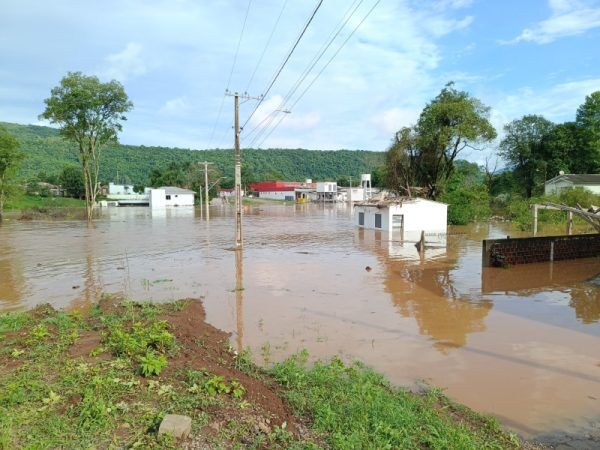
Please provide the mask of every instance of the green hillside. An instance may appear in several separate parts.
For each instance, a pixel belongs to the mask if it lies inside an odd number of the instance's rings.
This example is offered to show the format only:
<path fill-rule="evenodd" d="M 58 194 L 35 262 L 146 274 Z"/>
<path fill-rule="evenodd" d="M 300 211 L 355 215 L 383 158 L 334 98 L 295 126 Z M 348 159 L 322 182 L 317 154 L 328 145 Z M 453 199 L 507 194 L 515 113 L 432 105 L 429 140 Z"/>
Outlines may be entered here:
<path fill-rule="evenodd" d="M 280 178 L 290 180 L 300 180 L 311 178 L 316 180 L 333 179 L 348 175 L 356 177 L 361 173 L 368 173 L 385 162 L 383 152 L 342 150 L 334 151 L 322 151 L 299 149 L 271 149 L 267 150 L 243 149 L 243 163 L 251 172 L 256 180 L 269 180 L 275 174 Z M 120 180 L 138 184 L 145 184 L 152 169 L 165 167 L 170 163 L 194 162 L 206 160 L 213 163 L 224 176 L 233 177 L 233 151 L 221 149 L 209 150 L 195 150 L 176 148 L 123 145 L 117 144 L 104 148 L 100 179 L 106 182 L 115 180 L 118 172 Z M 22 151 L 27 155 L 22 164 L 20 176 L 25 179 L 32 177 L 41 172 L 51 175 L 60 173 L 65 165 L 78 163 L 75 147 L 63 140 L 54 128 L 0 122 L 5 127 L 20 141 Z"/>

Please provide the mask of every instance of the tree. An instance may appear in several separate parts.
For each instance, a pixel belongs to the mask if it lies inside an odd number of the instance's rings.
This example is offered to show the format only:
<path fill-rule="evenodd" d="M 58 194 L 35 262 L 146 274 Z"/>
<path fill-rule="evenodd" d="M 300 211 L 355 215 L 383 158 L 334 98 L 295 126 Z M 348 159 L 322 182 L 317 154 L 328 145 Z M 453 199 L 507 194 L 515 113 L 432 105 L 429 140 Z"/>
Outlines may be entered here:
<path fill-rule="evenodd" d="M 527 115 L 504 126 L 505 136 L 500 145 L 500 155 L 513 166 L 515 174 L 520 181 L 526 197 L 530 198 L 538 181 L 543 176 L 544 182 L 548 175 L 548 164 L 544 158 L 546 151 L 544 147 L 555 125 L 544 117 L 536 115 Z"/>
<path fill-rule="evenodd" d="M 131 110 L 134 105 L 129 100 L 122 85 L 117 81 L 113 80 L 107 83 L 101 83 L 96 76 L 86 76 L 79 72 L 69 73 L 61 81 L 59 86 L 54 87 L 51 91 L 51 96 L 45 100 L 46 108 L 40 117 L 60 126 L 60 135 L 64 138 L 77 144 L 84 182 L 87 218 L 91 221 L 99 188 L 98 178 L 100 167 L 101 148 L 110 142 L 116 142 L 118 133 L 122 130 L 122 121 L 126 120 L 125 113 Z"/>
<path fill-rule="evenodd" d="M 586 97 L 585 102 L 578 108 L 576 116 L 576 125 L 580 128 L 582 139 L 582 149 L 583 157 L 587 162 L 587 173 L 595 173 L 600 171 L 600 91 L 596 91 Z"/>
<path fill-rule="evenodd" d="M 11 182 L 15 172 L 20 162 L 24 156 L 19 150 L 20 143 L 0 125 L 0 223 L 3 218 L 3 211 L 5 199 L 12 190 L 13 186 Z"/>
<path fill-rule="evenodd" d="M 80 199 L 85 196 L 85 185 L 82 172 L 75 166 L 65 166 L 62 171 L 59 177 L 59 181 L 62 188 L 68 196 Z"/>
<path fill-rule="evenodd" d="M 411 195 L 410 186 L 419 186 L 425 189 L 426 195 L 434 200 L 444 191 L 445 185 L 454 170 L 454 161 L 466 147 L 479 150 L 478 146 L 492 141 L 496 136 L 496 131 L 489 121 L 489 108 L 466 92 L 456 90 L 452 82 L 446 85 L 437 97 L 427 104 L 421 113 L 416 126 L 399 130 L 388 152 L 388 165 L 387 178 L 390 188 L 404 194 Z"/>

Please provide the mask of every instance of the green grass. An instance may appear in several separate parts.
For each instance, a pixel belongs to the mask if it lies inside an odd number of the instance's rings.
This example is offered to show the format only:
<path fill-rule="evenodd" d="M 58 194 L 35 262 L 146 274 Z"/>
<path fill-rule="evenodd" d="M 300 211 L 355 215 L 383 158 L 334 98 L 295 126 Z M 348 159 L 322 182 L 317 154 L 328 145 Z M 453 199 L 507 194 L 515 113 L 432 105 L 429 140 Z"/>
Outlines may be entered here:
<path fill-rule="evenodd" d="M 305 366 L 306 354 L 301 354 L 273 367 L 272 374 L 286 389 L 286 397 L 297 413 L 311 418 L 315 430 L 323 435 L 330 447 L 336 449 L 410 449 L 421 448 L 444 449 L 494 449 L 519 448 L 520 442 L 517 437 L 503 432 L 495 420 L 477 414 L 450 401 L 437 390 L 431 390 L 428 394 L 418 395 L 392 386 L 380 375 L 358 363 L 347 365 L 335 358 L 329 363 L 317 362 L 311 369 Z"/>
<path fill-rule="evenodd" d="M 19 193 L 14 196 L 9 198 L 5 205 L 5 210 L 24 210 L 42 208 L 46 208 L 53 209 L 51 208 L 85 207 L 85 201 L 82 200 L 64 197 L 47 197 L 33 196 L 22 193 Z"/>
<path fill-rule="evenodd" d="M 519 438 L 502 431 L 497 423 L 449 400 L 437 390 L 421 395 L 391 386 L 382 376 L 359 364 L 345 365 L 337 358 L 306 367 L 306 353 L 301 353 L 265 371 L 254 365 L 249 352 L 243 352 L 230 362 L 239 371 L 268 386 L 285 398 L 298 416 L 309 425 L 309 431 L 300 437 L 288 431 L 285 424 L 261 432 L 256 425 L 264 417 L 239 379 L 221 376 L 203 368 L 178 365 L 194 352 L 206 351 L 201 335 L 187 347 L 177 341 L 175 331 L 166 319 L 170 314 L 185 313 L 187 302 L 162 305 L 124 301 L 117 307 L 94 306 L 88 315 L 58 311 L 43 305 L 30 312 L 0 314 L 0 450 L 16 448 L 42 449 L 63 448 L 66 442 L 72 448 L 174 448 L 175 442 L 157 436 L 158 427 L 165 414 L 185 414 L 193 419 L 193 433 L 207 439 L 204 444 L 210 448 L 280 448 L 311 449 L 323 447 L 335 449 L 486 449 L 520 448 Z M 208 437 L 205 427 L 216 425 L 219 431 Z M 95 335 L 97 344 L 82 346 L 90 335 Z M 87 354 L 75 352 L 85 347 Z"/>

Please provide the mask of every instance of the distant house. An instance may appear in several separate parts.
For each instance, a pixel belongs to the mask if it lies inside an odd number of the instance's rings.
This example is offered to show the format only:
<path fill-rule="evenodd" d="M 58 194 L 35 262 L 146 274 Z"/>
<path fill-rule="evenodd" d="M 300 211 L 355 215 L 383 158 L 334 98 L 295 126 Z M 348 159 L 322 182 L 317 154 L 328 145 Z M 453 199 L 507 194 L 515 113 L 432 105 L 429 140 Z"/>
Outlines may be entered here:
<path fill-rule="evenodd" d="M 355 203 L 355 222 L 358 227 L 399 233 L 402 239 L 418 239 L 422 230 L 428 235 L 437 234 L 447 234 L 447 204 L 420 198 L 402 198 L 378 201 L 370 201 Z"/>
<path fill-rule="evenodd" d="M 338 193 L 337 182 L 326 181 L 324 182 L 317 182 L 316 185 L 317 201 L 324 202 L 336 202 L 338 199 Z"/>
<path fill-rule="evenodd" d="M 235 197 L 235 189 L 233 188 L 222 188 L 220 189 L 219 190 L 219 197 L 230 198 Z M 241 193 L 242 198 L 245 194 L 244 190 L 242 188 Z"/>
<path fill-rule="evenodd" d="M 586 189 L 596 194 L 600 194 L 600 174 L 564 174 L 562 173 L 557 176 L 545 182 L 544 193 L 547 195 L 560 193 L 564 189 L 579 187 Z"/>
<path fill-rule="evenodd" d="M 161 208 L 169 206 L 193 206 L 194 204 L 195 192 L 187 189 L 169 186 L 165 186 L 149 190 L 150 202 L 151 208 Z"/>
<path fill-rule="evenodd" d="M 110 182 L 108 188 L 108 196 L 115 195 L 133 195 L 135 194 L 134 190 L 134 186 L 131 184 L 117 184 Z"/>
<path fill-rule="evenodd" d="M 314 183 L 310 183 L 277 181 L 275 182 L 259 182 L 250 184 L 250 190 L 257 193 L 259 198 L 278 200 L 293 201 L 295 200 L 295 192 L 296 188 L 305 187 L 314 187 Z"/>

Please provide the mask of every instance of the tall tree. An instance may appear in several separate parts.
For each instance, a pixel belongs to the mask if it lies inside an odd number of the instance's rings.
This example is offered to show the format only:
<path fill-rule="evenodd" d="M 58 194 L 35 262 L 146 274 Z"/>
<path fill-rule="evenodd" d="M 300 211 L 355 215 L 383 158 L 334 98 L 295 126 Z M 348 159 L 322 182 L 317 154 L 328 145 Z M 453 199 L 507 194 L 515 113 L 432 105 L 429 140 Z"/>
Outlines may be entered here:
<path fill-rule="evenodd" d="M 68 196 L 81 199 L 85 194 L 85 188 L 82 173 L 77 167 L 73 165 L 69 165 L 64 167 L 59 177 L 59 181 L 62 188 Z"/>
<path fill-rule="evenodd" d="M 122 85 L 117 81 L 113 80 L 107 83 L 102 83 L 96 76 L 86 76 L 79 72 L 69 73 L 61 81 L 59 86 L 54 87 L 51 91 L 51 96 L 45 100 L 46 109 L 39 117 L 60 125 L 60 133 L 64 138 L 77 144 L 81 163 L 85 189 L 86 207 L 88 221 L 92 220 L 96 199 L 99 192 L 98 178 L 100 167 L 100 157 L 103 146 L 110 142 L 116 142 L 118 133 L 122 130 L 122 121 L 126 120 L 125 113 L 131 110 L 134 105 L 129 100 Z"/>
<path fill-rule="evenodd" d="M 24 156 L 19 150 L 19 143 L 11 134 L 7 132 L 5 128 L 0 126 L 0 223 L 3 219 L 3 212 L 5 199 L 13 186 L 11 182 L 17 167 Z"/>
<path fill-rule="evenodd" d="M 530 198 L 537 183 L 543 176 L 544 182 L 548 175 L 548 164 L 544 157 L 546 152 L 544 146 L 554 128 L 554 124 L 542 116 L 534 115 L 527 115 L 504 126 L 505 136 L 500 145 L 500 155 L 513 166 L 517 178 L 521 181 L 526 197 Z"/>
<path fill-rule="evenodd" d="M 600 171 L 600 91 L 596 91 L 586 97 L 585 102 L 578 108 L 576 116 L 576 124 L 580 129 L 582 140 L 582 150 L 580 158 L 588 163 L 583 166 L 587 166 L 587 173 L 594 173 Z"/>
<path fill-rule="evenodd" d="M 412 194 L 408 186 L 415 183 L 426 190 L 428 197 L 435 199 L 444 191 L 445 185 L 454 170 L 454 162 L 459 154 L 466 148 L 479 150 L 480 146 L 495 139 L 496 131 L 489 121 L 489 108 L 480 101 L 464 91 L 459 91 L 454 87 L 454 83 L 450 82 L 442 90 L 438 96 L 425 106 L 415 127 L 400 130 L 388 152 L 388 182 L 391 188 L 408 195 Z"/>

